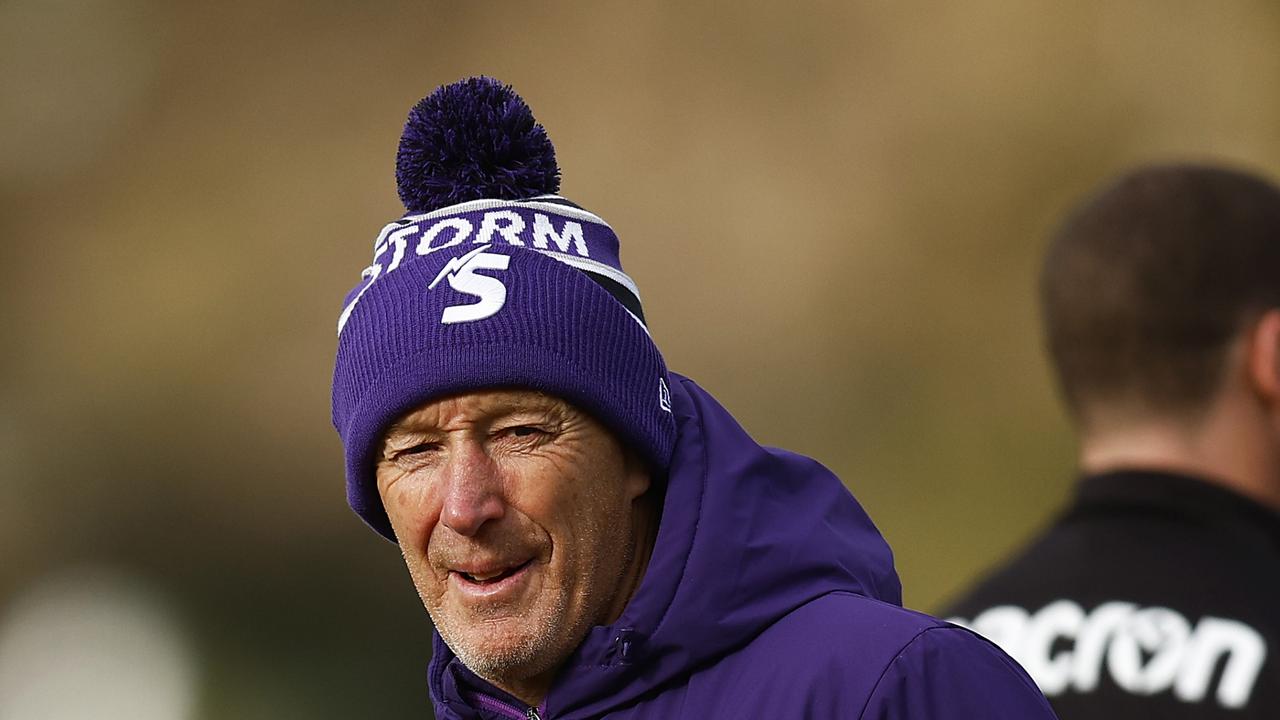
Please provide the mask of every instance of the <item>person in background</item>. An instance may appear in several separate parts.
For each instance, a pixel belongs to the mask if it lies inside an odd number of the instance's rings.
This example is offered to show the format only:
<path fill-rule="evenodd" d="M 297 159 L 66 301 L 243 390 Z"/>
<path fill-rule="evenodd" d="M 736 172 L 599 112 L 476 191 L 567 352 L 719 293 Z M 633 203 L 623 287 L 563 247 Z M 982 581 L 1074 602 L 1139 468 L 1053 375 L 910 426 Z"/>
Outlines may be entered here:
<path fill-rule="evenodd" d="M 437 718 L 807 718 L 1044 720 L 1054 715 L 1024 671 L 995 646 L 971 632 L 900 607 L 900 587 L 888 545 L 838 478 L 812 459 L 758 445 L 714 399 L 690 380 L 668 370 L 648 330 L 636 285 L 621 268 L 617 235 L 598 217 L 558 195 L 559 171 L 544 131 L 512 89 L 488 78 L 474 78 L 440 88 L 412 109 L 395 164 L 399 191 L 409 214 L 387 225 L 374 242 L 373 260 L 343 304 L 333 385 L 333 421 L 344 442 L 348 498 L 356 514 L 398 545 L 436 631 L 427 679 Z"/>
<path fill-rule="evenodd" d="M 1051 242 L 1039 281 L 1048 352 L 1079 439 L 1080 478 L 1072 502 L 1042 535 L 957 600 L 942 614 L 997 641 L 1031 673 L 1063 720 L 1280 718 L 1280 391 L 1280 190 L 1256 175 L 1214 166 L 1182 164 L 1139 168 L 1102 189 L 1071 214 Z"/>

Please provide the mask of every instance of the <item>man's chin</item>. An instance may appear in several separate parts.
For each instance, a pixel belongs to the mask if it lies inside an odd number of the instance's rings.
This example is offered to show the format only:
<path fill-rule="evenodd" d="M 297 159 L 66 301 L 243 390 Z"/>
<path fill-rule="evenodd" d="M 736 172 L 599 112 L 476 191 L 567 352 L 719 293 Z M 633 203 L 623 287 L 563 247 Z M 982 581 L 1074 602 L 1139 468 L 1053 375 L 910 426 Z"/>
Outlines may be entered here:
<path fill-rule="evenodd" d="M 537 674 L 549 668 L 555 662 L 546 656 L 548 649 L 546 640 L 531 632 L 526 622 L 517 624 L 517 620 L 509 621 L 505 620 L 492 623 L 485 622 L 482 628 L 473 627 L 463 631 L 460 637 L 454 637 L 443 627 L 438 628 L 444 640 L 467 667 L 481 676 L 495 682 L 511 677 L 524 677 Z"/>

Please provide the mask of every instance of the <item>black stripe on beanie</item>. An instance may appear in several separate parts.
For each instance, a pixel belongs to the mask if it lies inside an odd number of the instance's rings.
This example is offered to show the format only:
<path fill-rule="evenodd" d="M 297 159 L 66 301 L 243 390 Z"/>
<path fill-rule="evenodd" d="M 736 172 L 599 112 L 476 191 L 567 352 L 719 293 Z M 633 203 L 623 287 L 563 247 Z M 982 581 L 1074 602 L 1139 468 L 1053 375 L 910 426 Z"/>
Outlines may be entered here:
<path fill-rule="evenodd" d="M 575 266 L 575 268 L 586 275 L 604 289 L 619 302 L 647 328 L 647 324 L 640 301 L 627 287 L 608 276 Z"/>
<path fill-rule="evenodd" d="M 579 205 L 563 197 L 556 195 L 544 195 L 530 198 L 520 199 L 513 201 L 520 203 L 531 203 L 533 202 L 568 207 L 586 212 L 589 212 Z"/>

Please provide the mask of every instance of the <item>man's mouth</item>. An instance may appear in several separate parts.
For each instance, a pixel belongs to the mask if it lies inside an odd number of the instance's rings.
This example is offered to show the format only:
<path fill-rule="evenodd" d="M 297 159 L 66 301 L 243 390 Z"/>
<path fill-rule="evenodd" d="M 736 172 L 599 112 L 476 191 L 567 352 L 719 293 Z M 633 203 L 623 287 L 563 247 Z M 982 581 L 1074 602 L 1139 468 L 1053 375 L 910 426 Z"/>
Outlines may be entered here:
<path fill-rule="evenodd" d="M 460 577 L 470 583 L 478 585 L 488 585 L 495 584 L 516 574 L 529 565 L 531 560 L 513 566 L 489 570 L 474 570 L 470 572 L 459 570 L 454 570 Z"/>

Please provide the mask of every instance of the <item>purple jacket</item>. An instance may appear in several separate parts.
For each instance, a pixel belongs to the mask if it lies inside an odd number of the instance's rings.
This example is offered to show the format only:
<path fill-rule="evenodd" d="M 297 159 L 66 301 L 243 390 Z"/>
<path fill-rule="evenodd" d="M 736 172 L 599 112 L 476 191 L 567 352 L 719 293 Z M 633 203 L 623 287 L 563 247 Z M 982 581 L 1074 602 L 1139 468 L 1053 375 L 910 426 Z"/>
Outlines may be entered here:
<path fill-rule="evenodd" d="M 593 628 L 565 665 L 541 708 L 529 708 L 471 674 L 438 637 L 428 676 L 437 718 L 698 718 L 838 718 L 938 720 L 1052 719 L 1054 714 L 1027 675 L 998 648 L 970 632 L 900 607 L 900 586 L 888 546 L 860 506 L 832 473 L 811 459 L 758 445 L 714 399 L 691 381 L 673 374 L 672 399 L 679 433 L 655 548 L 643 582 L 616 624 Z"/>

